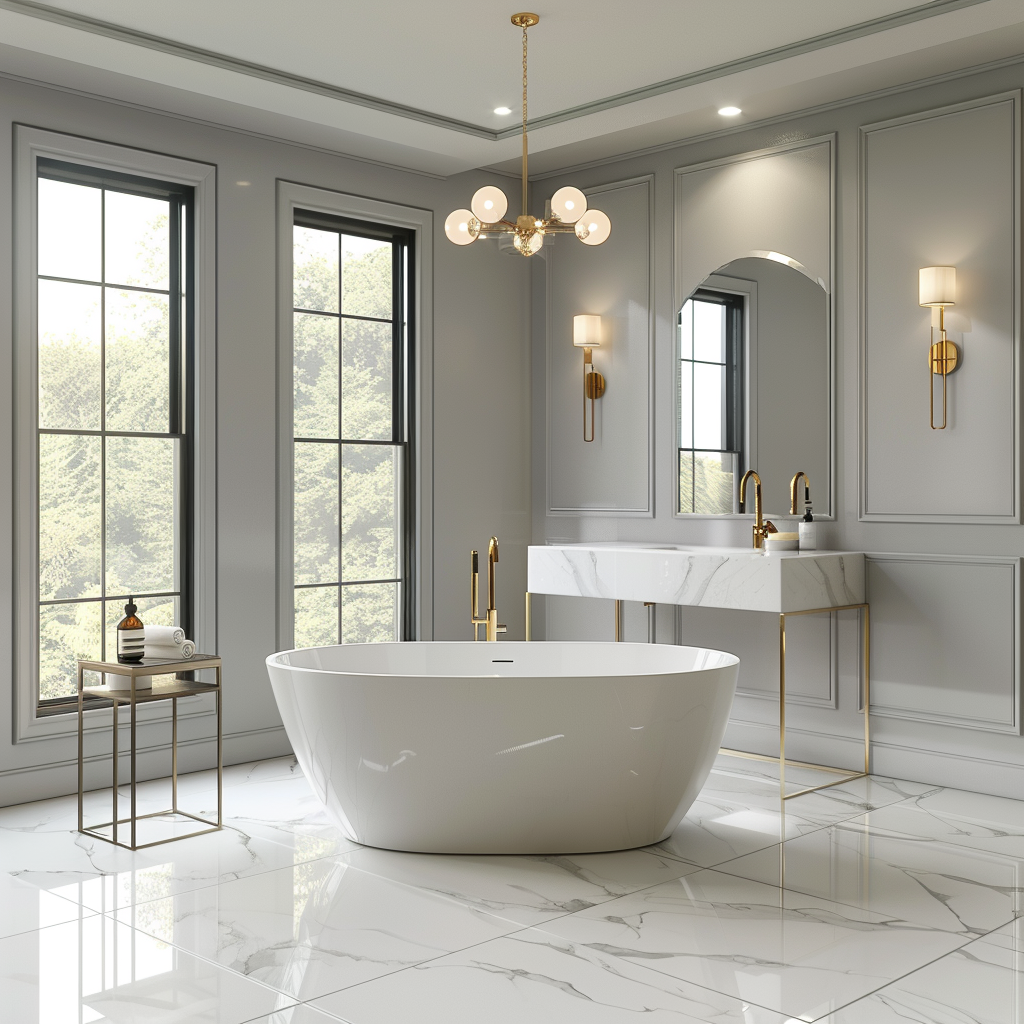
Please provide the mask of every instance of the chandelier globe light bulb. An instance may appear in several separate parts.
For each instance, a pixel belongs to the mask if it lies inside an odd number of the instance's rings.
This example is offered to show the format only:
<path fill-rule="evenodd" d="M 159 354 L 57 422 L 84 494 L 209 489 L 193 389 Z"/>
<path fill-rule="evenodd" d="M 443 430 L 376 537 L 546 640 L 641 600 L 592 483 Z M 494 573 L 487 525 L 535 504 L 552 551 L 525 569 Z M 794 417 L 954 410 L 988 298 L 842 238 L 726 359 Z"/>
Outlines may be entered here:
<path fill-rule="evenodd" d="M 556 191 L 551 198 L 551 210 L 553 215 L 566 224 L 575 224 L 587 210 L 587 199 L 582 191 L 572 186 L 564 186 Z"/>
<path fill-rule="evenodd" d="M 483 224 L 492 224 L 502 220 L 508 208 L 508 201 L 503 191 L 495 186 L 484 186 L 476 191 L 471 201 L 472 214 Z"/>
<path fill-rule="evenodd" d="M 587 245 L 595 246 L 603 243 L 611 234 L 611 222 L 607 215 L 598 210 L 591 209 L 586 211 L 585 215 L 576 222 L 575 231 L 577 237 Z"/>
<path fill-rule="evenodd" d="M 479 222 L 470 210 L 464 209 L 457 209 L 448 216 L 445 222 L 445 232 L 449 240 L 458 245 L 467 245 L 473 242 L 479 233 Z"/>

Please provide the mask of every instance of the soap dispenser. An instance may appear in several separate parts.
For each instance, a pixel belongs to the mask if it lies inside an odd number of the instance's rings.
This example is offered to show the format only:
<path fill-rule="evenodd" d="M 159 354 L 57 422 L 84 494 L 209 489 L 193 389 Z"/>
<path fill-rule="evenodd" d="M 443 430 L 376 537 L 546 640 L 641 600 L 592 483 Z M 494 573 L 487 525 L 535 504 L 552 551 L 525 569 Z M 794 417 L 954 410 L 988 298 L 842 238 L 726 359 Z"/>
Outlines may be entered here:
<path fill-rule="evenodd" d="M 145 631 L 143 623 L 137 616 L 137 608 L 131 596 L 124 608 L 125 616 L 118 624 L 116 632 L 117 640 L 117 658 L 120 663 L 135 663 L 143 661 L 145 641 Z"/>
<path fill-rule="evenodd" d="M 798 530 L 799 534 L 799 550 L 817 550 L 817 524 L 813 519 L 811 506 L 808 503 L 805 507 L 805 513 L 799 524 Z"/>
<path fill-rule="evenodd" d="M 804 472 L 798 471 L 792 479 L 790 487 L 791 495 L 790 515 L 797 515 L 797 491 L 799 480 L 803 477 L 804 487 L 804 515 L 798 526 L 799 550 L 817 550 L 817 525 L 814 521 L 812 513 L 809 478 Z"/>

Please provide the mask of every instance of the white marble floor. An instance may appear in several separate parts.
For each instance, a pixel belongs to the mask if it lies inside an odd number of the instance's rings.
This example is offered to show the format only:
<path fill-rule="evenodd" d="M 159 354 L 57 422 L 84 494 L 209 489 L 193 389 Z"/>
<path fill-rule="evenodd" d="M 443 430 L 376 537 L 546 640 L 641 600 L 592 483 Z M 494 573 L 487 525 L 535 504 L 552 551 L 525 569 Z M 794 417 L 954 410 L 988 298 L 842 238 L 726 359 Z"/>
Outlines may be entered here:
<path fill-rule="evenodd" d="M 364 848 L 345 840 L 325 818 L 293 761 L 281 758 L 225 771 L 225 831 L 131 853 L 78 834 L 73 797 L 0 809 L 0 1019 L 15 1024 L 159 1024 L 202 1022 L 221 1024 L 490 1024 L 801 1024 L 1024 1024 L 1024 803 L 882 778 L 862 780 L 796 799 L 782 815 L 770 764 L 721 757 L 697 803 L 669 841 L 641 851 L 567 857 L 466 857 L 404 854 Z M 189 809 L 210 811 L 216 796 L 212 772 L 185 777 L 180 800 Z M 164 783 L 142 786 L 143 810 L 167 805 Z"/>

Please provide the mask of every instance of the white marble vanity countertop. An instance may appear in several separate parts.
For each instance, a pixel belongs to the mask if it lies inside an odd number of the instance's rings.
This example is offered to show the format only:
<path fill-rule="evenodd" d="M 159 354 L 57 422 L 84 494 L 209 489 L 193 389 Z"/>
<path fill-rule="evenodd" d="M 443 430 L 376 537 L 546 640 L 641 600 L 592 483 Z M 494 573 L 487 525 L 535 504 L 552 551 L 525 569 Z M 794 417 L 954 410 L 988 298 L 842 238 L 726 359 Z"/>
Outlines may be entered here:
<path fill-rule="evenodd" d="M 765 553 L 751 549 L 615 542 L 586 544 L 557 544 L 528 547 L 528 591 L 535 593 L 781 613 L 856 604 L 864 602 L 864 553 L 828 551 Z"/>

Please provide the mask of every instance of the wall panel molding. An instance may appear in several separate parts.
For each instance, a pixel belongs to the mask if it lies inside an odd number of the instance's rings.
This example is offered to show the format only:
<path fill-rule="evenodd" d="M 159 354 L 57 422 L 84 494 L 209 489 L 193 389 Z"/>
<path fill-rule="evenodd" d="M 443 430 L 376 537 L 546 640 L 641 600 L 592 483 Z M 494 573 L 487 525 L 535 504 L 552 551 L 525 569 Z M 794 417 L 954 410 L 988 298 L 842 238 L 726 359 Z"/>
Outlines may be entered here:
<path fill-rule="evenodd" d="M 546 258 L 546 420 L 545 443 L 546 475 L 546 513 L 551 516 L 652 518 L 655 486 L 654 453 L 654 175 L 645 175 L 585 189 L 589 201 L 602 208 L 611 200 L 612 235 L 602 248 L 580 247 L 572 237 L 558 241 Z M 597 403 L 596 438 L 591 444 L 582 441 L 582 353 L 571 346 L 572 316 L 580 312 L 601 314 L 612 331 L 611 344 L 596 350 L 596 369 L 607 376 L 607 394 Z M 636 230 L 635 251 L 624 261 L 615 262 L 613 245 L 631 229 Z M 616 202 L 645 216 L 642 225 L 615 217 Z M 632 472 L 617 494 L 611 482 Z M 633 267 L 636 278 L 623 284 L 624 268 Z M 642 409 L 628 399 L 629 393 L 647 405 Z"/>
<path fill-rule="evenodd" d="M 867 521 L 1020 524 L 1020 189 L 1020 89 L 860 127 L 860 519 Z M 926 366 L 930 311 L 917 306 L 917 269 L 934 264 L 958 267 L 958 305 L 949 313 L 950 338 L 962 346 L 963 366 L 949 378 L 950 422 L 946 430 L 929 429 Z M 980 491 L 970 483 L 980 475 L 992 485 Z"/>
<path fill-rule="evenodd" d="M 877 716 L 999 733 L 1020 734 L 1020 558 L 971 556 L 870 553 L 865 558 L 867 598 L 871 606 L 871 714 Z"/>

